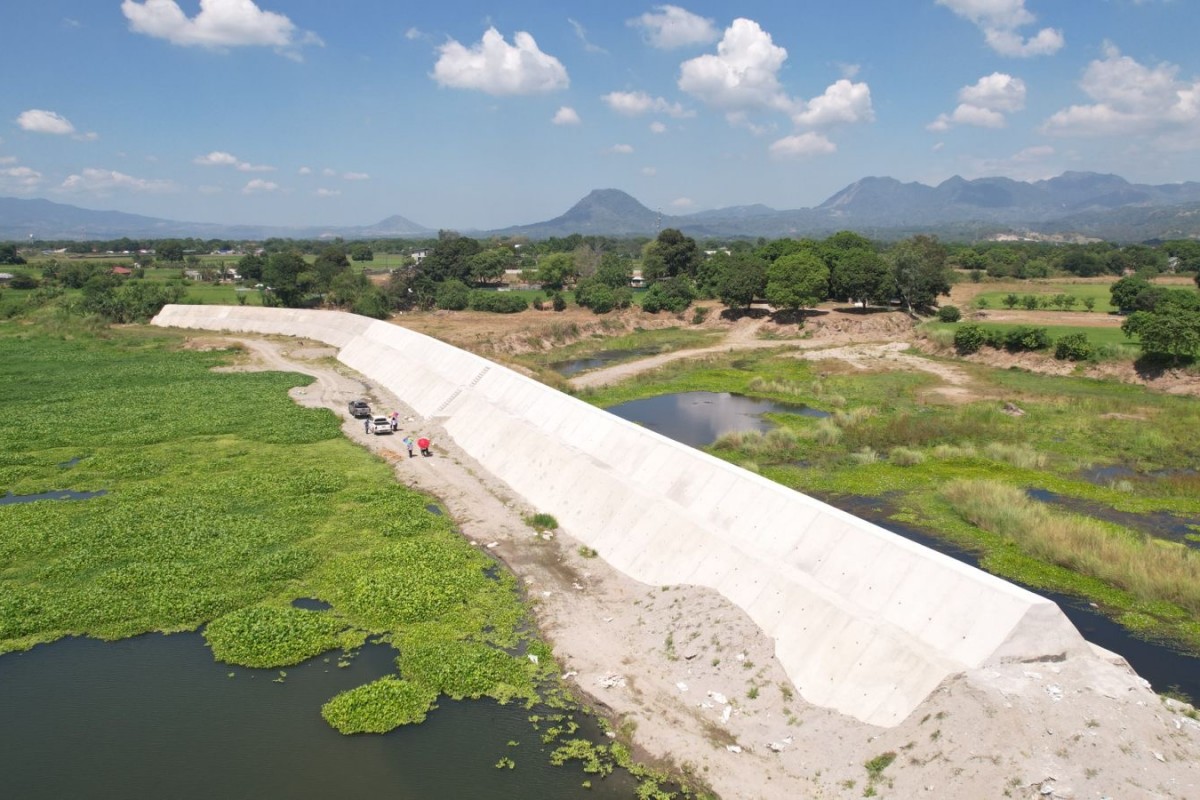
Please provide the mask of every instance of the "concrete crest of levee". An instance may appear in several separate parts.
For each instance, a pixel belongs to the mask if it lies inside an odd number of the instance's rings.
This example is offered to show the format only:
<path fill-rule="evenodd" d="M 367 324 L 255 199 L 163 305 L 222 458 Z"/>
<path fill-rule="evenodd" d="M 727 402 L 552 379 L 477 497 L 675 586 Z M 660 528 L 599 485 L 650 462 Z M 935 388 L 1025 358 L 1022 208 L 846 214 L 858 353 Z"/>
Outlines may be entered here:
<path fill-rule="evenodd" d="M 697 584 L 714 589 L 743 609 L 774 642 L 778 658 L 805 700 L 880 726 L 898 725 L 948 676 L 994 663 L 1093 656 L 1094 652 L 1054 602 L 911 542 L 866 521 L 619 418 L 473 354 L 404 328 L 342 312 L 244 307 L 170 305 L 153 320 L 158 326 L 288 335 L 318 340 L 339 348 L 339 360 L 395 394 L 427 419 L 436 420 L 456 443 L 535 508 L 554 514 L 569 532 L 622 572 L 649 585 Z"/>

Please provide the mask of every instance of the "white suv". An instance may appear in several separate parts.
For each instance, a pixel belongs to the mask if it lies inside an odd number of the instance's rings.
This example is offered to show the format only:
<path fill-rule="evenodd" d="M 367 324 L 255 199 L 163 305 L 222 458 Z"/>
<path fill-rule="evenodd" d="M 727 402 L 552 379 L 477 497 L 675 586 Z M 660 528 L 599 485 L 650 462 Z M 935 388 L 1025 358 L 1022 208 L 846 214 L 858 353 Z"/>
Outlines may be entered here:
<path fill-rule="evenodd" d="M 371 421 L 369 429 L 371 433 L 377 434 L 393 434 L 393 429 L 390 419 L 384 416 L 376 416 Z"/>

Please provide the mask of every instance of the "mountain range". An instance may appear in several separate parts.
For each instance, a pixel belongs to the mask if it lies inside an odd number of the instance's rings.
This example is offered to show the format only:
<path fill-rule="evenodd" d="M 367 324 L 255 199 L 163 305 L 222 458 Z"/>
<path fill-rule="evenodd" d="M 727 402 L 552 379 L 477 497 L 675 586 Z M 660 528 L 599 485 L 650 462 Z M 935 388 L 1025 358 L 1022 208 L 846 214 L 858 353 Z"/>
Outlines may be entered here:
<path fill-rule="evenodd" d="M 1200 181 L 1161 185 L 1133 184 L 1118 176 L 1086 172 L 1068 172 L 1054 178 L 1030 182 L 1001 178 L 964 179 L 956 176 L 934 186 L 882 177 L 864 178 L 844 188 L 816 207 L 780 211 L 763 205 L 738 206 L 671 216 L 650 209 L 628 194 L 615 188 L 594 190 L 560 216 L 548 221 L 488 231 L 462 231 L 473 236 L 522 236 L 538 239 L 575 234 L 615 236 L 652 236 L 668 226 L 698 238 L 819 237 L 850 229 L 874 239 L 896 239 L 916 233 L 932 233 L 954 240 L 972 240 L 1000 234 L 1063 239 L 1093 238 L 1120 241 L 1200 237 Z M 191 237 L 257 241 L 271 237 L 307 239 L 340 237 L 344 239 L 427 238 L 437 233 L 397 214 L 372 225 L 316 228 L 217 224 L 174 221 L 112 211 L 91 210 L 38 199 L 0 198 L 0 241 Z"/>

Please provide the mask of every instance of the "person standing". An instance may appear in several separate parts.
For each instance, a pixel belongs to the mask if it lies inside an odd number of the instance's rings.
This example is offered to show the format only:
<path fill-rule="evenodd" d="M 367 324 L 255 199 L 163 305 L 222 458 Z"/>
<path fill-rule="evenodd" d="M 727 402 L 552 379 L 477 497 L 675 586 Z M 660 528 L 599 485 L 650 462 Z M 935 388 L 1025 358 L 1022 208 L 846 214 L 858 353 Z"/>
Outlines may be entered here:
<path fill-rule="evenodd" d="M 370 433 L 371 419 L 368 415 L 368 417 L 364 418 L 364 433 Z"/>
<path fill-rule="evenodd" d="M 431 441 L 426 437 L 422 437 L 417 440 L 417 444 L 423 457 L 430 457 L 432 454 L 430 450 Z"/>
<path fill-rule="evenodd" d="M 412 436 L 408 434 L 403 440 L 408 452 L 408 456 L 410 459 L 414 457 L 414 446 L 415 442 Z"/>

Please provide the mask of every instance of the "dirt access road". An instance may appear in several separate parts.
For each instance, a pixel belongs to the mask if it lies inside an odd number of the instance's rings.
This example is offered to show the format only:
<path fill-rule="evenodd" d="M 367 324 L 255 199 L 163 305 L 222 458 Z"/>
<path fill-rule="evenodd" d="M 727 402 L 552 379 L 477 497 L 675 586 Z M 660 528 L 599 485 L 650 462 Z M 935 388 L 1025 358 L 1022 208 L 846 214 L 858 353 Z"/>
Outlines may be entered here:
<path fill-rule="evenodd" d="M 596 558 L 585 558 L 568 530 L 543 539 L 522 522 L 533 510 L 453 443 L 437 425 L 419 418 L 397 398 L 333 361 L 333 349 L 293 339 L 215 336 L 192 338 L 191 346 L 210 347 L 242 342 L 248 358 L 234 369 L 284 370 L 312 375 L 315 382 L 290 394 L 301 406 L 329 408 L 344 418 L 343 434 L 391 462 L 398 481 L 437 498 L 469 541 L 502 561 L 521 581 L 541 631 L 552 644 L 568 679 L 627 735 L 644 755 L 688 770 L 726 799 L 859 798 L 870 785 L 865 763 L 880 756 L 895 756 L 872 789 L 881 797 L 1200 798 L 1200 725 L 1176 705 L 1165 704 L 1131 673 L 1091 661 L 1068 660 L 971 671 L 947 680 L 902 724 L 892 729 L 877 728 L 804 702 L 773 656 L 773 644 L 734 606 L 714 592 L 689 586 L 653 587 L 630 580 Z M 345 412 L 348 400 L 366 395 L 376 409 L 401 413 L 401 433 L 424 433 L 433 438 L 435 457 L 408 459 L 399 436 L 370 436 Z"/>

